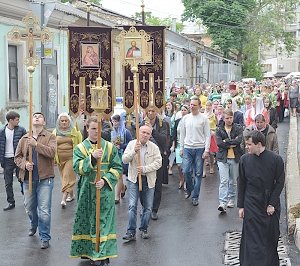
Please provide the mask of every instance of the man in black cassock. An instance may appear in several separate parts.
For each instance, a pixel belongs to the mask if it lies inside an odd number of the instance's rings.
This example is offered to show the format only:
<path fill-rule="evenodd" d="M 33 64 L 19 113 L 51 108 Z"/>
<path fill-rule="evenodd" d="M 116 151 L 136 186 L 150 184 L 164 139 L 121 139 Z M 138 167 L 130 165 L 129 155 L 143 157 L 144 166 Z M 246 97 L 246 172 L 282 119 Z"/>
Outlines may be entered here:
<path fill-rule="evenodd" d="M 241 266 L 279 266 L 279 259 L 277 249 L 280 232 L 279 228 L 280 210 L 280 194 L 284 186 L 285 179 L 284 164 L 283 159 L 274 152 L 266 150 L 265 145 L 265 136 L 260 132 L 255 130 L 245 137 L 246 147 L 249 153 L 242 156 L 239 165 L 238 194 L 238 199 L 237 206 L 239 209 L 239 217 L 243 219 L 243 226 L 239 257 Z"/>

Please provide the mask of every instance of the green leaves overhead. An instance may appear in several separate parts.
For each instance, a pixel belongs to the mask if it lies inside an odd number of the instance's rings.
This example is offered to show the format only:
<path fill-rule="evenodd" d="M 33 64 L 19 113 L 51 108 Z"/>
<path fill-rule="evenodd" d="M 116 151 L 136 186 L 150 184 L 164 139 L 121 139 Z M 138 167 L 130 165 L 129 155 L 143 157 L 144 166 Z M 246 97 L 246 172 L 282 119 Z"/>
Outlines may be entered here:
<path fill-rule="evenodd" d="M 163 26 L 170 27 L 172 23 L 172 19 L 170 17 L 166 18 L 160 18 L 152 15 L 152 12 L 145 12 L 145 22 L 147 25 L 156 26 Z M 177 21 L 176 24 L 176 32 L 181 32 L 183 28 L 183 23 Z M 136 12 L 134 16 L 132 17 L 138 20 L 142 20 L 142 13 L 140 12 Z"/>
<path fill-rule="evenodd" d="M 182 17 L 186 20 L 192 20 L 201 19 L 203 25 L 207 27 L 207 32 L 211 37 L 216 48 L 223 52 L 225 56 L 235 55 L 240 62 L 246 67 L 250 63 L 245 61 L 250 59 L 253 65 L 255 60 L 257 66 L 259 63 L 259 55 L 254 56 L 255 50 L 258 54 L 260 46 L 266 47 L 279 46 L 288 53 L 292 53 L 297 45 L 294 34 L 285 30 L 287 24 L 294 22 L 295 18 L 295 8 L 300 2 L 299 0 L 182 0 L 185 7 L 185 11 Z M 252 65 L 252 69 L 257 68 Z"/>

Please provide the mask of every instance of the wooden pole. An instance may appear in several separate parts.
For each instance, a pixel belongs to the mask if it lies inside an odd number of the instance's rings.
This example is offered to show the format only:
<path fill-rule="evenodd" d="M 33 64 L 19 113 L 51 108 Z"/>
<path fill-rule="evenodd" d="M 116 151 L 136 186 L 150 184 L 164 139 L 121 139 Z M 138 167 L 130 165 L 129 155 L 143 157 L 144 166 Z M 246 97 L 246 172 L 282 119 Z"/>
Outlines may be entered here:
<path fill-rule="evenodd" d="M 33 88 L 33 73 L 35 69 L 35 68 L 31 66 L 27 68 L 27 69 L 29 73 L 29 137 L 32 137 L 32 124 L 33 106 L 32 92 Z M 30 196 L 32 193 L 32 171 L 29 171 L 29 188 L 28 188 Z M 29 163 L 32 163 L 32 147 L 33 146 L 29 145 L 29 159 L 28 157 Z"/>
<path fill-rule="evenodd" d="M 97 189 L 96 187 L 96 252 L 99 252 L 100 238 L 100 189 Z M 101 139 L 102 123 L 101 118 L 102 120 L 102 115 L 100 111 L 98 114 L 98 132 L 97 149 L 101 149 Z M 97 161 L 97 175 L 96 182 L 100 181 L 101 177 L 101 162 L 102 158 L 99 158 Z"/>
<path fill-rule="evenodd" d="M 138 83 L 137 73 L 138 71 L 138 67 L 131 67 L 131 72 L 133 73 L 134 85 L 134 105 L 135 113 L 136 131 L 136 138 L 138 144 L 140 142 L 139 129 L 139 106 L 138 102 L 139 98 Z M 138 179 L 139 191 L 142 191 L 142 180 L 141 173 L 138 174 Z M 139 152 L 138 150 L 137 154 L 138 166 L 141 166 L 140 150 Z"/>

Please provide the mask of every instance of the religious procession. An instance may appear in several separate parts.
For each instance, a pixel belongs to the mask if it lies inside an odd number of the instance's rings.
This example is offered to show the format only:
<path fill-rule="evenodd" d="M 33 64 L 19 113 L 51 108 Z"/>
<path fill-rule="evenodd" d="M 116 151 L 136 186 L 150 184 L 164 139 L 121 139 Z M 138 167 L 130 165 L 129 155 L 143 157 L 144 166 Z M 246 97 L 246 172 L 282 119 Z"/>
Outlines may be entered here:
<path fill-rule="evenodd" d="M 97 8 L 86 1 L 88 25 L 69 25 L 63 29 L 67 34 L 53 31 L 39 23 L 39 19 L 31 12 L 22 19 L 23 24 L 5 28 L 10 51 L 19 46 L 25 51 L 22 67 L 26 89 L 23 96 L 9 94 L 9 103 L 1 112 L 4 118 L 0 132 L 0 161 L 3 172 L 3 182 L 0 194 L 3 210 L 0 220 L 1 249 L 9 255 L 3 256 L 3 265 L 138 265 L 217 265 L 266 266 L 299 265 L 300 261 L 295 242 L 291 243 L 291 230 L 297 231 L 296 225 L 290 226 L 288 191 L 286 177 L 297 168 L 288 164 L 290 144 L 289 137 L 298 143 L 297 129 L 295 140 L 290 134 L 297 123 L 300 110 L 300 80 L 296 76 L 275 78 L 243 78 L 232 70 L 225 79 L 207 80 L 191 77 L 187 86 L 180 77 L 171 81 L 173 55 L 165 48 L 170 44 L 169 33 L 165 26 L 151 26 L 140 23 L 105 27 L 91 26 L 91 8 Z M 58 95 L 57 60 L 47 55 L 57 40 L 57 35 L 66 42 L 64 59 L 60 63 L 67 73 L 64 81 L 67 86 L 66 95 Z M 37 80 L 46 80 L 47 93 L 40 89 Z M 25 99 L 27 104 L 17 108 L 13 99 Z M 10 63 L 10 80 L 15 65 Z M 61 5 L 52 8 L 62 9 L 71 6 Z M 13 255 L 17 248 L 19 254 Z"/>

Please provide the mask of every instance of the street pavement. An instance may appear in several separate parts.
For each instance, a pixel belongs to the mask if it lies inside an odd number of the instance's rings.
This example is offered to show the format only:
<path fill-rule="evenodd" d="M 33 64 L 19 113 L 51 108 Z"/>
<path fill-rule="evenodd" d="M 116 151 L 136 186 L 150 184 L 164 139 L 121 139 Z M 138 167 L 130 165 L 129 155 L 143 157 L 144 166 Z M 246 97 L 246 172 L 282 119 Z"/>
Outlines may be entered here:
<path fill-rule="evenodd" d="M 127 265 L 134 266 L 177 266 L 181 265 L 190 266 L 219 266 L 224 265 L 224 244 L 226 232 L 241 231 L 242 222 L 238 217 L 237 209 L 228 209 L 227 214 L 221 216 L 217 210 L 218 202 L 218 175 L 208 175 L 202 182 L 199 207 L 192 206 L 191 200 L 185 200 L 183 191 L 177 189 L 178 183 L 175 166 L 173 175 L 169 177 L 169 184 L 163 186 L 163 197 L 157 221 L 151 221 L 149 231 L 152 237 L 146 240 L 142 239 L 138 233 L 136 242 L 124 243 L 121 236 L 126 233 L 128 200 L 127 194 L 116 207 L 117 219 L 118 245 L 119 257 L 110 261 L 112 266 L 123 266 Z M 22 203 L 22 196 L 19 189 L 19 183 L 15 181 L 14 185 L 16 208 L 5 212 L 1 208 L 6 205 L 6 195 L 4 189 L 3 175 L 1 175 L 0 198 L 1 205 L 0 214 L 0 266 L 75 266 L 73 265 L 84 266 L 90 265 L 88 261 L 69 258 L 70 247 L 73 221 L 76 202 L 72 202 L 67 205 L 66 209 L 62 209 L 60 205 L 61 198 L 59 174 L 56 170 L 55 186 L 53 194 L 51 235 L 50 248 L 41 251 L 38 234 L 32 237 L 28 237 L 29 222 Z M 286 236 L 286 211 L 283 207 L 281 218 L 281 233 L 288 251 L 288 256 L 291 260 L 293 265 L 300 265 L 300 257 L 291 237 Z M 280 149 L 280 153 L 285 159 L 288 139 L 289 122 L 285 121 L 279 125 L 278 132 Z M 284 192 L 282 198 L 282 205 L 285 207 Z"/>

